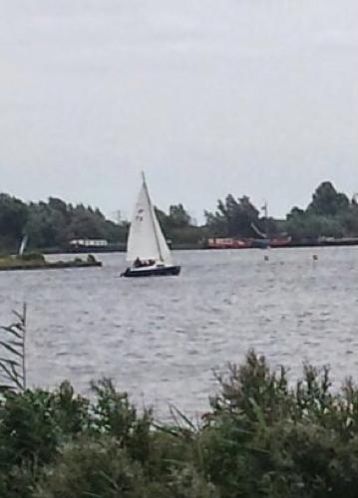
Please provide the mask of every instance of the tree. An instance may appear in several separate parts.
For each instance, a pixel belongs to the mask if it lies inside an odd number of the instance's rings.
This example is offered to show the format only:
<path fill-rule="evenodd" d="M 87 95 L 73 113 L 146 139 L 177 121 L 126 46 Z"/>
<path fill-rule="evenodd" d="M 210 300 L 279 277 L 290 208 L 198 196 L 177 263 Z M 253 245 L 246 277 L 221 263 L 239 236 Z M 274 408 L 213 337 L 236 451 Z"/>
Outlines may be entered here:
<path fill-rule="evenodd" d="M 156 207 L 155 208 L 155 212 L 160 225 L 163 231 L 165 236 L 168 237 L 170 236 L 170 225 L 169 221 L 168 216 L 165 212 Z"/>
<path fill-rule="evenodd" d="M 308 211 L 314 214 L 318 215 L 331 216 L 335 216 L 339 213 L 348 210 L 350 205 L 349 199 L 346 195 L 342 193 L 338 193 L 334 187 L 331 182 L 325 181 L 318 187 L 313 195 L 312 201 L 308 207 Z"/>
<path fill-rule="evenodd" d="M 155 210 L 158 220 L 166 238 L 171 240 L 176 247 L 192 247 L 196 249 L 206 236 L 202 227 L 198 227 L 192 224 L 192 221 L 190 216 L 185 209 L 182 204 L 169 206 L 169 215 L 156 207 Z"/>
<path fill-rule="evenodd" d="M 191 218 L 187 211 L 185 209 L 182 204 L 177 204 L 179 205 L 171 205 L 169 209 L 169 221 L 172 227 L 177 228 L 183 228 L 189 226 L 191 223 Z"/>
<path fill-rule="evenodd" d="M 287 216 L 286 227 L 287 232 L 296 240 L 301 240 L 306 238 L 315 239 L 324 236 L 338 238 L 345 236 L 358 236 L 358 207 L 354 198 L 351 203 L 346 195 L 337 191 L 331 182 L 326 181 L 320 184 L 313 194 L 311 202 L 305 211 L 295 206 Z"/>
<path fill-rule="evenodd" d="M 238 199 L 234 198 L 230 193 L 226 198 L 225 201 L 219 200 L 217 206 L 217 210 L 215 213 L 205 212 L 207 229 L 216 236 L 232 237 L 239 236 L 245 237 L 254 236 L 254 232 L 252 228 L 252 224 L 258 224 L 259 220 L 259 212 L 251 202 L 248 196 L 244 196 Z"/>
<path fill-rule="evenodd" d="M 61 199 L 50 197 L 47 202 L 42 202 L 25 204 L 21 201 L 6 194 L 0 194 L 0 249 L 8 251 L 16 251 L 24 234 L 29 236 L 29 246 L 34 249 L 55 248 L 66 248 L 70 240 L 74 238 L 103 238 L 112 243 L 125 243 L 128 231 L 128 223 L 124 221 L 117 224 L 106 219 L 102 212 L 98 208 L 86 207 L 81 204 L 74 206 L 67 204 Z"/>
<path fill-rule="evenodd" d="M 24 232 L 24 228 L 28 218 L 28 207 L 20 200 L 7 194 L 0 194 L 0 241 L 2 246 L 13 251 L 19 244 Z"/>

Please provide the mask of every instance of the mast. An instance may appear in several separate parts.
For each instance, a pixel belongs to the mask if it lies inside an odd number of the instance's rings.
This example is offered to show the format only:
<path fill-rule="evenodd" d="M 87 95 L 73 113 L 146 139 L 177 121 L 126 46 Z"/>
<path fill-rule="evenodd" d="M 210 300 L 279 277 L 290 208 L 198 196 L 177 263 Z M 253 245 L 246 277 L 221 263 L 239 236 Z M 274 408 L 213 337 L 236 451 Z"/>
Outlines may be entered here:
<path fill-rule="evenodd" d="M 266 238 L 269 238 L 268 229 L 268 203 L 266 199 L 263 207 L 263 209 L 262 207 L 264 213 L 265 221 L 265 230 Z"/>
<path fill-rule="evenodd" d="M 155 224 L 154 219 L 155 214 L 153 205 L 152 204 L 147 185 L 144 172 L 142 171 L 141 176 L 142 174 L 142 179 L 149 206 L 150 206 L 150 214 L 151 220 L 156 242 L 156 244 L 159 256 L 161 261 L 164 261 L 163 256 L 161 249 Z"/>

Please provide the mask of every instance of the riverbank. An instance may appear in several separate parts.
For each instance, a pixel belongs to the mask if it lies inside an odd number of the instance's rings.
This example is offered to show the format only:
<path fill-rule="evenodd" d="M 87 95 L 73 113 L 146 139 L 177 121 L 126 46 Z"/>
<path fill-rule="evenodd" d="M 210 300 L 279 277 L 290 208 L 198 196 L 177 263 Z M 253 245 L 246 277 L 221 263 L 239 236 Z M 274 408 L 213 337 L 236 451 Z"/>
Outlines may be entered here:
<path fill-rule="evenodd" d="M 285 239 L 245 239 L 223 238 L 210 238 L 204 248 L 213 250 L 230 249 L 238 249 L 242 250 L 247 249 L 281 249 L 286 248 L 325 247 L 356 246 L 358 246 L 358 238 L 354 237 L 348 238 L 334 238 L 321 237 L 314 239 L 309 239 L 293 240 L 289 238 Z"/>
<path fill-rule="evenodd" d="M 45 259 L 44 255 L 35 253 L 36 254 L 26 254 L 23 256 L 6 256 L 0 257 L 0 271 L 36 270 L 48 270 L 63 269 L 78 268 L 101 267 L 102 263 L 96 260 L 93 256 L 89 255 L 86 260 L 78 258 L 68 261 L 58 261 L 50 262 Z"/>
<path fill-rule="evenodd" d="M 216 250 L 231 249 L 248 250 L 268 247 L 271 249 L 293 249 L 295 248 L 346 247 L 358 246 L 358 238 L 347 239 L 317 240 L 292 241 L 285 244 L 275 244 L 271 245 L 267 244 L 248 244 L 241 246 L 233 246 L 228 244 L 215 247 L 209 247 L 208 244 L 172 244 L 170 249 L 177 251 L 204 250 Z M 91 248 L 46 248 L 40 251 L 48 255 L 65 254 L 89 254 L 122 253 L 126 252 L 126 247 L 123 243 L 116 245 L 110 245 L 105 247 Z"/>
<path fill-rule="evenodd" d="M 17 393 L 4 389 L 0 401 L 0 494 L 2 498 L 78 498 L 82 496 L 141 498 L 230 498 L 245 497 L 290 498 L 355 497 L 358 484 L 358 390 L 348 381 L 339 393 L 332 392 L 328 370 L 305 366 L 302 379 L 290 389 L 285 369 L 271 370 L 264 359 L 250 352 L 241 367 L 232 366 L 218 381 L 220 386 L 219 394 L 212 398 L 209 411 L 193 422 L 178 410 L 172 409 L 172 424 L 159 424 L 151 409 L 136 410 L 126 394 L 118 392 L 109 380 L 104 380 L 92 386 L 93 395 L 90 400 L 76 394 L 67 381 L 54 391 L 33 390 Z"/>

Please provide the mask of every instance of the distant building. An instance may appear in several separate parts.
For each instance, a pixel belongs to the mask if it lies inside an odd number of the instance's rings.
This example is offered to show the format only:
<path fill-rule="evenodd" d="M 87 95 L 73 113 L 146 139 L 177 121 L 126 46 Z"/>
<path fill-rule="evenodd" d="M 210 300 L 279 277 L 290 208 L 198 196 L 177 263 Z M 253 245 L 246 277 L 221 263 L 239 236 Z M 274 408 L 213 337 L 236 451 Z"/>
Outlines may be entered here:
<path fill-rule="evenodd" d="M 208 247 L 214 249 L 223 249 L 228 248 L 232 249 L 237 248 L 246 248 L 250 247 L 250 243 L 248 241 L 231 238 L 209 238 L 208 241 Z"/>
<path fill-rule="evenodd" d="M 68 243 L 73 247 L 96 248 L 99 247 L 107 247 L 108 245 L 108 241 L 104 239 L 73 239 Z"/>

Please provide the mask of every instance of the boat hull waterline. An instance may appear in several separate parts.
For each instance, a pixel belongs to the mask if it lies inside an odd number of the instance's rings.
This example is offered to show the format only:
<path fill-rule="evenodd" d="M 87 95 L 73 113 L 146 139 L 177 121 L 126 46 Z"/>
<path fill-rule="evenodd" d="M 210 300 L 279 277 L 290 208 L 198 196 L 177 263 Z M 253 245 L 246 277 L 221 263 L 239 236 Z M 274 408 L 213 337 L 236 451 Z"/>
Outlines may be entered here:
<path fill-rule="evenodd" d="M 123 277 L 129 277 L 133 278 L 142 277 L 167 276 L 179 276 L 181 269 L 181 267 L 176 265 L 171 266 L 163 266 L 159 267 L 139 268 L 140 269 L 132 268 L 127 268 L 125 272 L 120 275 Z"/>

